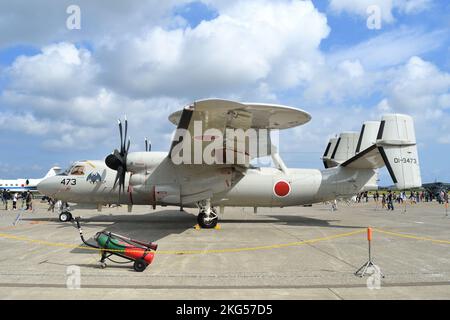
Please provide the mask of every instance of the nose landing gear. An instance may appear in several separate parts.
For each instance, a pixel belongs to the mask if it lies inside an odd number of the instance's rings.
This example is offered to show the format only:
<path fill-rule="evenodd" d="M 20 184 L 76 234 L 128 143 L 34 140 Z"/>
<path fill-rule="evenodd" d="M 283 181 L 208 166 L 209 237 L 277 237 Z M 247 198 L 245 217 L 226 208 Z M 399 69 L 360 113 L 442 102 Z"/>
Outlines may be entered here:
<path fill-rule="evenodd" d="M 68 203 L 63 202 L 59 201 L 57 203 L 57 207 L 60 213 L 59 216 L 59 221 L 62 222 L 69 222 L 73 220 L 73 217 L 70 211 L 69 212 L 70 208 L 68 204 Z"/>
<path fill-rule="evenodd" d="M 71 213 L 67 211 L 63 211 L 65 212 L 61 212 L 59 216 L 59 221 L 61 222 L 65 222 L 72 221 L 73 219 L 73 217 Z"/>

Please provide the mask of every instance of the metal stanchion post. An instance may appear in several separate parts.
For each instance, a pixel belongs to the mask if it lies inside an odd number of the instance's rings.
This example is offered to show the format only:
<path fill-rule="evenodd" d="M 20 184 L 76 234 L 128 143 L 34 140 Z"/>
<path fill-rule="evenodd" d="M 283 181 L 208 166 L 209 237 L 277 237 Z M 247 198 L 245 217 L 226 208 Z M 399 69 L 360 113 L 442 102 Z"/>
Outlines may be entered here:
<path fill-rule="evenodd" d="M 359 276 L 362 278 L 366 273 L 369 267 L 375 267 L 377 266 L 373 263 L 371 253 L 371 247 L 372 235 L 373 231 L 372 228 L 368 227 L 367 232 L 368 248 L 369 260 L 360 267 L 355 273 L 356 276 L 360 275 Z M 383 279 L 385 277 L 383 273 L 380 270 L 380 274 Z"/>

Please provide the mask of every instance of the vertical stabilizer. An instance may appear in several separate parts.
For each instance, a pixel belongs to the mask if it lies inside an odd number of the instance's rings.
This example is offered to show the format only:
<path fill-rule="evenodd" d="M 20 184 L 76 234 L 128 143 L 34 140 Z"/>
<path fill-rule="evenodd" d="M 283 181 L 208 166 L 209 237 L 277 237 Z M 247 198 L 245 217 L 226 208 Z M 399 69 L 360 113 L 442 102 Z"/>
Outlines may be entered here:
<path fill-rule="evenodd" d="M 356 148 L 359 136 L 359 133 L 355 132 L 344 132 L 340 134 L 340 135 L 334 151 L 331 157 L 331 159 L 338 163 L 342 163 L 351 158 L 355 155 Z"/>
<path fill-rule="evenodd" d="M 59 167 L 52 167 L 45 176 L 44 179 L 54 176 L 60 173 L 61 172 L 61 168 Z"/>
<path fill-rule="evenodd" d="M 356 149 L 356 154 L 360 153 L 360 152 L 365 150 L 376 143 L 378 133 L 380 125 L 380 121 L 367 121 L 363 123 L 363 124 L 358 141 Z"/>
<path fill-rule="evenodd" d="M 337 166 L 337 163 L 332 162 L 331 160 L 331 156 L 334 151 L 335 148 L 338 140 L 337 138 L 331 138 L 328 143 L 326 149 L 322 158 L 325 168 L 329 168 Z"/>
<path fill-rule="evenodd" d="M 420 170 L 413 119 L 410 116 L 401 114 L 389 114 L 383 116 L 379 129 L 377 137 L 377 146 L 392 179 L 398 189 L 407 189 L 422 186 Z"/>

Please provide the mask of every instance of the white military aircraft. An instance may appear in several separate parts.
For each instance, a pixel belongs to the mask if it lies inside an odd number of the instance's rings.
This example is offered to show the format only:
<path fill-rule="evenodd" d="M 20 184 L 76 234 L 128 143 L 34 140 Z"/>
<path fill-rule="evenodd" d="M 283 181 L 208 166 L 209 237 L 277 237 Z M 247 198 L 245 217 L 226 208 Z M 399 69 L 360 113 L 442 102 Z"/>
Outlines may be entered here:
<path fill-rule="evenodd" d="M 8 190 L 12 192 L 22 192 L 26 191 L 37 192 L 37 185 L 43 180 L 56 175 L 61 172 L 61 168 L 57 167 L 52 167 L 44 177 L 40 179 L 30 179 L 24 178 L 26 179 L 3 180 L 5 179 L 0 180 L 0 190 Z"/>
<path fill-rule="evenodd" d="M 157 152 L 129 152 L 130 140 L 127 144 L 127 123 L 125 119 L 125 135 L 119 120 L 121 147 L 103 160 L 77 162 L 65 173 L 44 180 L 37 187 L 41 193 L 66 202 L 96 204 L 100 210 L 103 205 L 116 202 L 127 205 L 130 213 L 133 205 L 199 207 L 198 222 L 202 228 L 214 228 L 218 220 L 217 208 L 222 209 L 227 206 L 254 207 L 282 207 L 317 203 L 351 196 L 365 189 L 376 187 L 376 169 L 386 166 L 395 185 L 401 190 L 422 186 L 413 121 L 410 116 L 398 114 L 384 115 L 380 121 L 365 122 L 360 133 L 346 132 L 330 140 L 323 158 L 325 170 L 287 168 L 270 140 L 270 131 L 276 129 L 287 129 L 307 123 L 312 118 L 306 111 L 279 105 L 248 103 L 211 99 L 196 102 L 171 115 L 168 119 L 177 126 L 169 153 Z M 254 167 L 250 163 L 255 157 L 271 156 L 275 167 Z M 60 221 L 71 220 L 71 212 L 61 212 Z M 245 134 L 243 140 L 236 132 Z"/>

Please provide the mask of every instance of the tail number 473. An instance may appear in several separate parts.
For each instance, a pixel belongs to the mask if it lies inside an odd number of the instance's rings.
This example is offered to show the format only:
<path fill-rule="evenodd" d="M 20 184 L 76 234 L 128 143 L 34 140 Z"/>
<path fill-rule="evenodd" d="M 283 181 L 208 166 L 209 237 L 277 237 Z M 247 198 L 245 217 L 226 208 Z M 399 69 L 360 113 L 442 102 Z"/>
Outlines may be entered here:
<path fill-rule="evenodd" d="M 77 184 L 77 183 L 76 179 L 63 179 L 61 182 L 62 185 L 71 185 L 73 186 Z"/>

